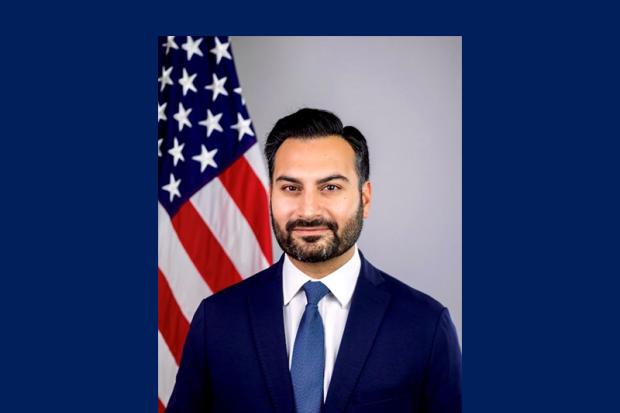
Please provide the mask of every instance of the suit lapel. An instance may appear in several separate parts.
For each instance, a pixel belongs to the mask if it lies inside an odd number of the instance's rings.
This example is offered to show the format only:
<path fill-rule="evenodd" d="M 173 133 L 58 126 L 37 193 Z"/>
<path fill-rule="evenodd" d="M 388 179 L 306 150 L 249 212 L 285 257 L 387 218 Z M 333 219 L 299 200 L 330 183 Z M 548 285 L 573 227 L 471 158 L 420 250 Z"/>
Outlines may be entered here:
<path fill-rule="evenodd" d="M 362 265 L 354 293 L 352 299 L 351 306 L 332 375 L 325 405 L 325 413 L 335 413 L 344 411 L 368 355 L 390 299 L 390 294 L 376 287 L 382 282 L 383 278 L 374 267 L 368 263 L 360 252 L 360 257 L 362 261 Z"/>
<path fill-rule="evenodd" d="M 262 279 L 248 296 L 249 314 L 259 359 L 271 398 L 275 408 L 276 412 L 289 413 L 295 409 L 292 384 L 288 364 L 284 331 L 283 310 L 282 275 L 282 268 L 283 258 L 273 268 L 273 272 Z"/>

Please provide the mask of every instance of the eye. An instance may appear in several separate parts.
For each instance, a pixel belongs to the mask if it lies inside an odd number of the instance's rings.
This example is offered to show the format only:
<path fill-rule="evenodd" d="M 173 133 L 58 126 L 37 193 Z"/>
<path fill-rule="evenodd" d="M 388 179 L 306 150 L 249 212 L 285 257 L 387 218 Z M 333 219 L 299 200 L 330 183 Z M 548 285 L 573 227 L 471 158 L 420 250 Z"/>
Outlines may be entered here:
<path fill-rule="evenodd" d="M 328 192 L 334 192 L 340 189 L 337 185 L 331 184 L 329 184 L 325 186 L 324 185 L 323 190 L 324 190 Z"/>
<path fill-rule="evenodd" d="M 296 186 L 292 185 L 286 185 L 282 187 L 282 190 L 285 192 L 295 192 L 299 190 L 300 189 Z"/>

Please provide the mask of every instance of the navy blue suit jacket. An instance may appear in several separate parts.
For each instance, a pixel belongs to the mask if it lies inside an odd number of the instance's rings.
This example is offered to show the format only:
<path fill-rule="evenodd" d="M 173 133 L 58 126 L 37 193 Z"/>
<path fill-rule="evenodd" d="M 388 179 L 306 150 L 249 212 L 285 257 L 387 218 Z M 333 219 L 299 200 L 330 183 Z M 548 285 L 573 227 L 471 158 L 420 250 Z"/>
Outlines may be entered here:
<path fill-rule="evenodd" d="M 399 412 L 461 413 L 461 353 L 453 324 L 446 308 L 433 299 L 373 267 L 360 253 L 362 264 L 325 402 L 324 413 Z M 166 412 L 260 412 L 291 413 L 295 411 L 293 387 L 288 366 L 283 317 L 282 259 L 271 267 L 204 300 L 194 316 L 185 345 L 175 387 Z"/>

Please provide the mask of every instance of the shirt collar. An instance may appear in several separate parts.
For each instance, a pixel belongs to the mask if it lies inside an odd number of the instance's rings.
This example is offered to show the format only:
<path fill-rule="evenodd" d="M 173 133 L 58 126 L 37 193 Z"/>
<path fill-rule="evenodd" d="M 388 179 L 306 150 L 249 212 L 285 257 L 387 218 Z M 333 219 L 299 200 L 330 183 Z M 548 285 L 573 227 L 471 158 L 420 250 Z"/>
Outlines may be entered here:
<path fill-rule="evenodd" d="M 343 308 L 348 308 L 354 291 L 361 267 L 361 260 L 358 251 L 356 244 L 353 256 L 343 265 L 335 271 L 322 278 L 320 281 L 324 283 Z M 317 281 L 304 273 L 295 266 L 286 253 L 285 255 L 282 272 L 283 274 L 283 297 L 285 307 L 289 303 L 307 281 Z"/>

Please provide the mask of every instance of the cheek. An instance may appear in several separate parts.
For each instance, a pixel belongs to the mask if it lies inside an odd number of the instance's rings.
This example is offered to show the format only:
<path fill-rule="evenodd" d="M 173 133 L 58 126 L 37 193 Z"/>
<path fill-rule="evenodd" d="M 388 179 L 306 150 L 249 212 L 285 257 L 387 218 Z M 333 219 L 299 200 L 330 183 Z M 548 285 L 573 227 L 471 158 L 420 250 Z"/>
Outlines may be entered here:
<path fill-rule="evenodd" d="M 332 216 L 342 223 L 348 221 L 353 214 L 357 211 L 358 206 L 358 202 L 355 197 L 349 196 L 344 196 L 336 201 L 338 202 L 332 202 L 329 208 L 328 208 Z"/>
<path fill-rule="evenodd" d="M 275 219 L 279 222 L 288 220 L 294 212 L 296 208 L 295 202 L 289 199 L 282 197 L 277 196 L 273 196 L 271 200 L 271 206 L 273 215 Z"/>

